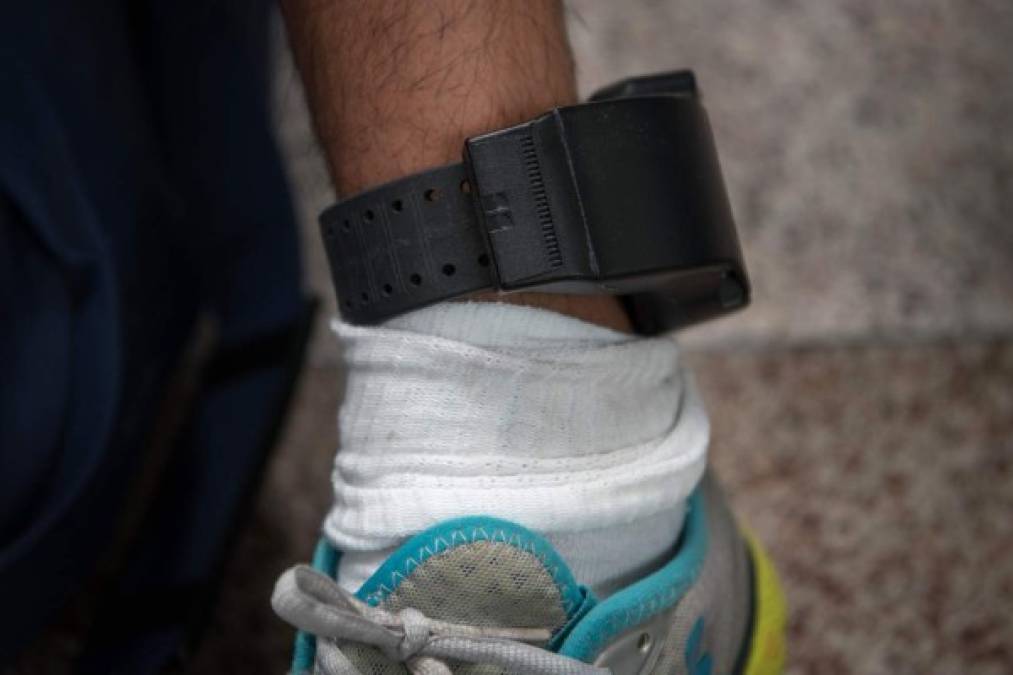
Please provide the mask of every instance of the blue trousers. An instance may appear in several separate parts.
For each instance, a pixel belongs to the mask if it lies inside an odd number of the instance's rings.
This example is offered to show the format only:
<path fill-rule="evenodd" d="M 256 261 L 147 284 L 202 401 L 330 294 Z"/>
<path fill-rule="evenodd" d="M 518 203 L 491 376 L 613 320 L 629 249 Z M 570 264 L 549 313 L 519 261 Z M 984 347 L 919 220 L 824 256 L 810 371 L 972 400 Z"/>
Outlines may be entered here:
<path fill-rule="evenodd" d="M 107 542 L 183 345 L 201 312 L 218 316 L 222 343 L 238 343 L 292 322 L 303 309 L 297 235 L 290 198 L 272 134 L 268 106 L 268 3 L 227 0 L 35 0 L 0 5 L 0 599 L 0 666 L 38 633 L 86 578 Z M 224 415 L 208 412 L 203 423 L 222 439 L 227 466 L 229 432 L 242 418 L 243 392 Z"/>

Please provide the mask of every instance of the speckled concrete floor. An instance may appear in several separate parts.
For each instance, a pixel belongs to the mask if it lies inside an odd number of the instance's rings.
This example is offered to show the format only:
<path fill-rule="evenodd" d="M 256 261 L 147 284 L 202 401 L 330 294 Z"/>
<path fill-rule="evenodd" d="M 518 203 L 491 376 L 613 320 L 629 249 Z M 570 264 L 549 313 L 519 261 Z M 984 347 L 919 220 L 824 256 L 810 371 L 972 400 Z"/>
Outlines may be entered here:
<path fill-rule="evenodd" d="M 704 87 L 755 287 L 755 305 L 740 315 L 684 336 L 714 419 L 713 461 L 742 517 L 766 541 L 783 575 L 791 608 L 789 673 L 1013 673 L 1013 145 L 1013 4 L 1002 0 L 970 3 L 936 0 L 806 2 L 783 0 L 685 2 L 572 0 L 568 4 L 582 91 L 627 74 L 691 65 Z M 331 459 L 339 384 L 335 346 L 321 326 L 292 420 L 245 539 L 236 556 L 215 627 L 198 659 L 195 673 L 282 672 L 288 652 L 287 637 L 261 603 L 279 569 L 306 556 L 329 497 L 325 478 Z M 313 234 L 313 216 L 331 197 L 290 64 L 281 62 L 278 81 L 278 123 L 303 215 L 310 285 L 330 300 L 323 257 Z"/>

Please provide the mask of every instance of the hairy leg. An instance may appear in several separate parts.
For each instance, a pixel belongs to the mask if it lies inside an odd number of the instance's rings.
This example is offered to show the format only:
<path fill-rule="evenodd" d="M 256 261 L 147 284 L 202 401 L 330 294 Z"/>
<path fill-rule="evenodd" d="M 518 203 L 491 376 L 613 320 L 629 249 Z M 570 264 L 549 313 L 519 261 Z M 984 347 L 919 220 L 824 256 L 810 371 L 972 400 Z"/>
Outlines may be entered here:
<path fill-rule="evenodd" d="M 309 102 L 336 189 L 344 196 L 424 169 L 459 160 L 464 138 L 524 121 L 554 106 L 575 101 L 573 65 L 560 4 L 547 0 L 506 1 L 488 0 L 285 0 L 282 4 L 296 60 L 305 83 Z M 504 301 L 546 308 L 621 330 L 630 331 L 629 320 L 615 297 L 526 293 L 522 294 L 483 294 L 479 299 Z"/>

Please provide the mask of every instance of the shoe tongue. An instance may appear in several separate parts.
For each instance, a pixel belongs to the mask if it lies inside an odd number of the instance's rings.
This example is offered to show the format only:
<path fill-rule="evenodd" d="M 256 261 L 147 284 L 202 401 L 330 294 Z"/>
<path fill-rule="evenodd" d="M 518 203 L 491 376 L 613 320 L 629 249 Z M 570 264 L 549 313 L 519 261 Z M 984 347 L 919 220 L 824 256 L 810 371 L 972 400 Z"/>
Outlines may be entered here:
<path fill-rule="evenodd" d="M 445 522 L 421 533 L 403 544 L 360 589 L 356 595 L 364 601 L 391 611 L 413 608 L 433 619 L 482 627 L 516 627 L 560 629 L 592 602 L 588 591 L 577 584 L 565 562 L 544 538 L 514 523 L 486 517 L 470 517 Z"/>

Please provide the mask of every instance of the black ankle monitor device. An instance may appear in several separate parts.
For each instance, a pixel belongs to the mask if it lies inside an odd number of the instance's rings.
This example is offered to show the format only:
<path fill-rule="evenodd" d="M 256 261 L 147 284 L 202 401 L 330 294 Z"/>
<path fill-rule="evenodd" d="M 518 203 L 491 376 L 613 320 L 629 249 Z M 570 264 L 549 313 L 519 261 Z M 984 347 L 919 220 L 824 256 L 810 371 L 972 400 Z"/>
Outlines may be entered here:
<path fill-rule="evenodd" d="M 584 104 L 555 108 L 526 123 L 471 138 L 464 143 L 463 162 L 424 171 L 361 193 L 324 210 L 320 221 L 342 318 L 352 324 L 373 324 L 420 307 L 482 291 L 611 294 L 621 297 L 639 333 L 653 334 L 711 318 L 748 305 L 750 288 L 708 121 L 691 72 L 685 71 L 627 79 L 597 92 Z"/>

